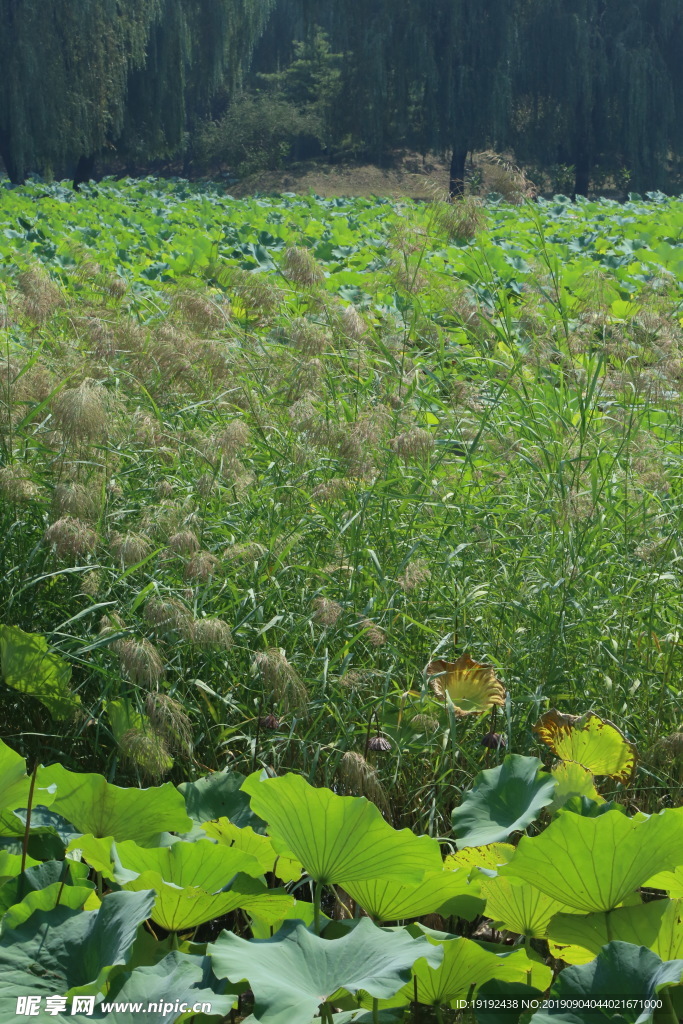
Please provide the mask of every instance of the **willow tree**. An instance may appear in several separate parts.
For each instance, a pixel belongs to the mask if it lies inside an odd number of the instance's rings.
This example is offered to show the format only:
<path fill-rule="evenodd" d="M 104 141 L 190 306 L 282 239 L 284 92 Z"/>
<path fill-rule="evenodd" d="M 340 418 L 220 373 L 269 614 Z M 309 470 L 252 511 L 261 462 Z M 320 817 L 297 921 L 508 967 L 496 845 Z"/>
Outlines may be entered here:
<path fill-rule="evenodd" d="M 278 30 L 267 32 L 266 43 L 259 53 L 260 71 L 268 60 L 282 62 L 286 57 L 283 40 L 286 23 L 311 31 L 316 23 L 328 34 L 333 51 L 345 53 L 343 100 L 337 115 L 341 134 L 360 135 L 368 150 L 378 159 L 386 149 L 402 143 L 427 150 L 452 152 L 450 179 L 451 192 L 462 193 L 467 152 L 475 148 L 506 143 L 510 119 L 512 70 L 516 54 L 518 0 L 370 0 L 279 0 L 274 23 Z"/>
<path fill-rule="evenodd" d="M 634 183 L 653 188 L 663 181 L 668 152 L 680 142 L 680 62 L 683 22 L 680 0 L 527 0 L 520 30 L 526 57 L 517 64 L 516 90 L 518 147 L 521 154 L 542 164 L 565 163 L 575 168 L 575 193 L 586 195 L 595 164 L 614 170 L 622 166 L 629 168 Z"/>
<path fill-rule="evenodd" d="M 106 147 L 128 146 L 126 132 L 136 130 L 138 142 L 151 153 L 158 149 L 161 137 L 167 146 L 181 141 L 189 110 L 203 105 L 219 86 L 233 87 L 271 8 L 270 0 L 0 0 L 0 152 L 11 180 L 19 181 L 30 171 L 62 171 L 81 157 L 92 155 Z"/>
<path fill-rule="evenodd" d="M 0 0 L 0 152 L 11 180 L 20 181 L 29 170 L 62 167 L 74 154 L 94 152 L 121 131 L 128 78 L 132 69 L 143 64 L 151 25 L 159 15 L 159 0 L 43 0 Z"/>
<path fill-rule="evenodd" d="M 251 60 L 252 51 L 268 20 L 275 0 L 164 0 L 163 16 L 152 27 L 146 63 L 131 75 L 123 129 L 118 149 L 136 159 L 170 156 L 182 148 L 186 134 L 199 119 L 210 113 L 214 97 L 220 94 L 223 100 L 233 94 Z"/>

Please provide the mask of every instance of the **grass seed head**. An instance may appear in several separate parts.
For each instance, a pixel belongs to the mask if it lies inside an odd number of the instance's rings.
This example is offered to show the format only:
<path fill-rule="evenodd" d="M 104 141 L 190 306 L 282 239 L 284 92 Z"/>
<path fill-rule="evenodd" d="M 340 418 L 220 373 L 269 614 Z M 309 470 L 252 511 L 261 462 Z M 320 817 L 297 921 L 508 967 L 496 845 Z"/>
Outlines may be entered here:
<path fill-rule="evenodd" d="M 235 544 L 231 545 L 224 549 L 222 556 L 225 560 L 239 564 L 244 564 L 256 562 L 263 558 L 267 553 L 267 548 L 263 545 L 257 542 L 249 542 L 251 543 Z"/>
<path fill-rule="evenodd" d="M 161 736 L 167 748 L 186 754 L 190 752 L 192 741 L 192 729 L 191 722 L 179 701 L 165 694 L 155 692 L 149 694 L 146 699 L 146 711 L 153 729 L 155 733 Z"/>
<path fill-rule="evenodd" d="M 193 554 L 199 550 L 200 546 L 199 540 L 191 530 L 181 530 L 169 537 L 168 542 L 168 546 L 174 553 L 187 556 Z"/>
<path fill-rule="evenodd" d="M 304 708 L 308 699 L 308 694 L 306 688 L 293 666 L 289 662 L 283 648 L 271 648 L 266 651 L 257 653 L 255 657 L 255 664 L 261 675 L 263 682 L 273 699 L 279 703 L 285 712 L 296 709 Z"/>
<path fill-rule="evenodd" d="M 330 347 L 331 339 L 325 330 L 318 325 L 304 318 L 297 318 L 291 322 L 290 331 L 290 337 L 293 344 L 304 354 L 308 356 L 318 356 L 325 352 Z"/>
<path fill-rule="evenodd" d="M 385 632 L 370 619 L 364 619 L 360 624 L 364 632 L 365 639 L 374 647 L 379 647 L 385 644 L 387 639 Z"/>
<path fill-rule="evenodd" d="M 313 619 L 318 623 L 326 627 L 334 626 L 338 621 L 343 611 L 342 607 L 339 603 L 324 597 L 316 597 L 313 601 Z"/>
<path fill-rule="evenodd" d="M 356 341 L 360 341 L 366 333 L 368 329 L 367 325 L 354 306 L 350 305 L 344 308 L 340 318 L 342 330 L 349 338 Z"/>
<path fill-rule="evenodd" d="M 376 805 L 384 813 L 388 813 L 388 801 L 376 770 L 360 753 L 353 751 L 347 751 L 341 758 L 339 771 L 342 784 L 347 794 L 357 796 L 364 796 Z"/>
<path fill-rule="evenodd" d="M 161 599 L 155 597 L 149 599 L 145 605 L 143 614 L 146 622 L 157 634 L 162 635 L 172 632 L 185 634 L 191 631 L 192 619 L 190 611 L 179 601 L 173 598 Z"/>
<path fill-rule="evenodd" d="M 403 574 L 398 577 L 398 583 L 404 591 L 409 592 L 420 588 L 431 579 L 431 572 L 425 559 L 419 558 L 408 563 Z"/>
<path fill-rule="evenodd" d="M 219 562 L 218 557 L 206 550 L 200 550 L 191 556 L 185 568 L 185 578 L 188 580 L 204 583 L 208 582 L 213 576 L 217 570 Z"/>
<path fill-rule="evenodd" d="M 32 500 L 39 495 L 40 489 L 32 480 L 27 467 L 17 464 L 0 467 L 0 496 L 10 502 L 18 503 Z"/>
<path fill-rule="evenodd" d="M 88 524 L 77 518 L 63 517 L 58 520 L 49 527 L 45 534 L 45 541 L 55 552 L 58 558 L 75 558 L 84 557 L 95 549 L 97 542 L 97 534 Z"/>
<path fill-rule="evenodd" d="M 217 444 L 226 459 L 230 459 L 237 455 L 249 442 L 249 429 L 246 423 L 242 420 L 236 419 L 230 423 L 218 434 L 212 439 L 212 443 Z"/>
<path fill-rule="evenodd" d="M 19 288 L 23 298 L 23 310 L 26 316 L 36 324 L 43 324 L 64 302 L 61 290 L 42 268 L 32 267 L 19 274 L 18 279 Z"/>
<path fill-rule="evenodd" d="M 106 392 L 102 386 L 91 378 L 87 378 L 77 387 L 64 389 L 55 396 L 52 405 L 52 411 L 55 422 L 66 439 L 71 440 L 95 441 L 107 436 L 110 422 Z"/>
<path fill-rule="evenodd" d="M 172 766 L 170 755 L 163 738 L 154 732 L 134 728 L 126 731 L 119 739 L 118 746 L 122 759 L 139 770 L 144 779 L 153 782 L 158 782 L 165 776 Z"/>
<path fill-rule="evenodd" d="M 110 548 L 112 552 L 125 568 L 134 565 L 142 561 L 152 550 L 152 543 L 149 538 L 141 534 L 129 532 L 125 534 L 113 533 L 110 539 Z"/>
<path fill-rule="evenodd" d="M 324 273 L 309 250 L 303 247 L 291 246 L 285 250 L 282 265 L 282 271 L 288 279 L 302 287 L 307 288 L 315 286 L 324 280 Z"/>
<path fill-rule="evenodd" d="M 434 447 L 434 439 L 430 431 L 423 428 L 415 427 L 398 435 L 390 441 L 391 448 L 400 456 L 406 460 L 419 460 L 428 458 Z"/>
<path fill-rule="evenodd" d="M 191 630 L 191 637 L 194 643 L 203 648 L 218 648 L 229 649 L 232 644 L 232 633 L 229 625 L 223 619 L 207 617 L 194 620 Z"/>
<path fill-rule="evenodd" d="M 53 495 L 53 510 L 59 517 L 68 516 L 87 521 L 97 520 L 100 511 L 101 501 L 101 489 L 95 480 L 91 486 L 75 483 L 58 484 L 55 488 Z"/>
<path fill-rule="evenodd" d="M 117 646 L 122 669 L 133 683 L 140 685 L 150 690 L 155 688 L 165 675 L 164 664 L 155 646 L 146 639 L 129 638 L 121 640 Z"/>

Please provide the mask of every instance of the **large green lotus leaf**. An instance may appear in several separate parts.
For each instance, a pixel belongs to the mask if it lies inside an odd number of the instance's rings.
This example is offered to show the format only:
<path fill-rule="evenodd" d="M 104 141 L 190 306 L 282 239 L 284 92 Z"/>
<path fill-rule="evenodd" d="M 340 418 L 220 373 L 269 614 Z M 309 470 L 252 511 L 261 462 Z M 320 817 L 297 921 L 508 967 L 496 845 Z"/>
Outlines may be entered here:
<path fill-rule="evenodd" d="M 0 835 L 23 835 L 24 825 L 12 812 L 27 807 L 31 781 L 26 772 L 26 763 L 24 758 L 0 740 Z M 34 787 L 33 805 L 49 806 L 54 800 L 56 791 Z"/>
<path fill-rule="evenodd" d="M 151 844 L 160 832 L 187 832 L 193 825 L 186 812 L 183 797 L 171 783 L 145 789 L 125 788 L 110 784 L 100 774 L 71 772 L 58 763 L 38 769 L 38 779 L 40 786 L 57 785 L 57 791 L 51 810 L 65 818 L 79 831 L 99 837 L 112 837 L 118 841 L 132 839 L 140 845 Z"/>
<path fill-rule="evenodd" d="M 80 703 L 80 698 L 70 690 L 71 669 L 68 663 L 57 654 L 49 650 L 47 642 L 42 635 L 25 632 L 16 626 L 0 625 L 0 668 L 4 682 L 9 686 L 21 692 L 35 697 L 41 701 L 55 719 L 62 720 L 72 717 Z"/>
<path fill-rule="evenodd" d="M 246 777 L 238 773 L 225 769 L 191 782 L 182 783 L 178 787 L 185 800 L 187 812 L 194 821 L 199 824 L 224 817 L 240 827 L 250 826 L 257 832 L 264 832 L 263 823 L 251 810 L 248 795 L 240 790 Z"/>
<path fill-rule="evenodd" d="M 405 885 L 392 880 L 372 879 L 366 881 L 346 882 L 344 887 L 351 897 L 376 921 L 393 921 L 404 920 L 436 912 L 447 902 L 458 897 L 476 897 L 476 892 L 468 882 L 468 871 L 442 871 L 425 875 L 421 882 Z"/>
<path fill-rule="evenodd" d="M 152 920 L 168 931 L 180 931 L 192 928 L 237 909 L 257 913 L 265 922 L 273 923 L 284 917 L 294 900 L 282 890 L 268 889 L 262 882 L 245 875 L 239 876 L 227 891 L 208 892 L 196 886 L 185 886 L 180 888 L 175 884 L 166 882 L 157 871 L 145 871 L 134 880 L 125 883 L 124 889 L 134 891 L 152 888 L 156 891 L 156 900 L 151 914 Z"/>
<path fill-rule="evenodd" d="M 408 979 L 414 962 L 423 957 L 434 967 L 443 959 L 443 951 L 423 938 L 413 938 L 405 932 L 388 932 L 376 927 L 368 918 L 364 918 L 344 937 L 332 940 L 323 939 L 310 932 L 302 922 L 286 922 L 272 939 L 247 941 L 225 931 L 206 950 L 211 956 L 214 973 L 233 982 L 247 980 L 255 996 L 254 1018 L 263 1024 L 299 1024 L 311 1019 L 321 1004 L 340 989 L 353 994 L 362 990 L 374 998 L 385 999 L 394 995 Z"/>
<path fill-rule="evenodd" d="M 643 883 L 644 887 L 665 890 L 673 900 L 683 898 L 683 864 L 672 871 L 668 871 L 660 872 Z"/>
<path fill-rule="evenodd" d="M 507 981 L 529 983 L 540 989 L 546 989 L 552 979 L 552 972 L 541 960 L 529 958 L 525 949 L 497 953 L 477 942 L 460 936 L 454 937 L 432 932 L 419 925 L 410 925 L 406 930 L 411 934 L 427 933 L 430 944 L 443 948 L 444 956 L 441 965 L 433 969 L 424 959 L 414 965 L 411 979 L 400 991 L 395 998 L 383 1004 L 389 1007 L 404 1005 L 414 1000 L 416 987 L 418 1002 L 432 1006 L 445 1006 L 467 996 L 473 985 L 475 990 L 487 981 L 496 978 Z M 371 1005 L 363 996 L 362 1005 Z"/>
<path fill-rule="evenodd" d="M 578 1000 L 591 1001 L 617 997 L 636 1001 L 653 999 L 663 989 L 679 983 L 683 974 L 683 960 L 662 961 L 656 954 L 644 947 L 613 940 L 604 947 L 597 959 L 585 965 L 568 967 L 561 971 L 548 996 L 560 1000 Z M 604 1024 L 606 1013 L 600 1009 L 583 1009 L 571 1012 L 559 1007 L 537 1012 L 532 1018 L 533 1024 Z M 609 1019 L 632 1024 L 645 1024 L 652 1019 L 652 1010 L 636 1007 L 631 1009 L 623 1008 Z"/>
<path fill-rule="evenodd" d="M 0 850 L 0 884 L 2 884 L 11 878 L 13 878 L 20 874 L 22 869 L 22 855 L 9 852 L 5 850 Z M 38 866 L 41 862 L 27 855 L 25 867 Z"/>
<path fill-rule="evenodd" d="M 80 857 L 96 871 L 101 873 L 106 879 L 114 879 L 115 864 L 113 853 L 115 846 L 114 837 L 96 837 L 91 834 L 83 834 L 73 838 L 66 847 L 66 857 L 75 861 Z"/>
<path fill-rule="evenodd" d="M 528 882 L 521 882 L 517 879 L 499 876 L 481 880 L 481 890 L 486 899 L 485 915 L 499 928 L 534 938 L 544 938 L 551 919 L 556 915 L 568 909 L 566 905 L 550 897 Z"/>
<path fill-rule="evenodd" d="M 56 882 L 43 889 L 30 892 L 20 901 L 12 905 L 7 909 L 2 918 L 2 929 L 3 933 L 9 929 L 15 929 L 32 915 L 37 910 L 47 911 L 59 906 L 63 906 L 73 909 L 95 910 L 100 902 L 95 893 L 93 885 L 66 885 Z"/>
<path fill-rule="evenodd" d="M 235 875 L 242 873 L 257 877 L 264 873 L 260 863 L 254 856 L 241 850 L 214 844 L 205 839 L 194 842 L 177 841 L 168 846 L 153 848 L 142 848 L 132 841 L 117 842 L 112 851 L 115 880 L 122 883 L 131 880 L 130 873 L 141 874 L 148 871 L 157 872 L 166 882 L 182 887 L 188 886 L 197 887 L 207 892 L 217 892 L 228 884 Z"/>
<path fill-rule="evenodd" d="M 288 908 L 287 912 L 274 921 L 269 918 L 264 918 L 252 909 L 248 912 L 253 939 L 267 939 L 271 937 L 277 932 L 284 922 L 293 920 L 303 922 L 308 928 L 314 925 L 314 906 L 312 902 L 301 900 L 294 900 L 292 905 Z M 321 926 L 323 930 L 330 920 L 325 914 L 321 913 Z"/>
<path fill-rule="evenodd" d="M 51 861 L 29 868 L 22 874 L 8 881 L 0 887 L 0 912 L 3 932 L 16 927 L 28 918 L 36 910 L 48 910 L 60 904 L 75 909 L 82 907 L 87 903 L 86 909 L 97 909 L 100 901 L 94 897 L 94 884 L 87 881 L 88 869 L 86 865 L 56 861 Z"/>
<path fill-rule="evenodd" d="M 517 754 L 508 754 L 500 765 L 480 772 L 471 791 L 465 795 L 461 804 L 452 813 L 453 830 L 457 838 L 459 847 L 480 846 L 504 841 L 512 832 L 524 830 L 553 799 L 556 780 L 546 773 L 539 770 L 541 763 L 540 759 Z"/>
<path fill-rule="evenodd" d="M 617 908 L 609 912 L 586 915 L 570 915 L 559 913 L 552 922 L 548 930 L 548 936 L 556 942 L 581 946 L 596 955 L 602 947 L 611 940 L 618 940 L 648 947 L 664 960 L 683 958 L 683 900 L 658 900 L 647 903 Z"/>
<path fill-rule="evenodd" d="M 634 820 L 616 811 L 609 811 L 595 819 L 564 812 L 536 837 L 522 837 L 512 862 L 498 869 L 501 875 L 519 877 L 571 908 L 587 913 L 614 909 L 648 878 L 659 870 L 670 869 L 683 860 L 683 809 L 669 809 L 645 819 Z"/>
<path fill-rule="evenodd" d="M 148 917 L 155 896 L 152 892 L 141 893 L 114 892 L 105 896 L 99 911 L 78 911 L 61 906 L 49 911 L 36 911 L 24 924 L 0 935 L 0 1007 L 15 1007 L 17 997 L 25 994 L 56 995 L 90 994 L 100 991 L 114 965 L 125 964 L 135 941 L 138 925 Z"/>
<path fill-rule="evenodd" d="M 145 1024 L 171 1024 L 183 1018 L 175 1008 L 177 1004 L 210 1004 L 212 1015 L 227 1015 L 235 1002 L 235 994 L 220 994 L 213 977 L 209 958 L 172 951 L 155 965 L 139 967 L 116 976 L 107 995 L 91 1015 L 79 1014 L 62 1018 L 64 1023 L 86 1024 L 93 1021 L 104 1020 L 109 1024 L 139 1024 L 143 1011 Z M 144 1005 L 145 1011 L 132 1010 L 127 1003 Z M 117 1002 L 121 1009 L 106 1009 L 107 1004 Z M 147 1009 L 149 1003 L 160 1007 L 157 1011 Z M 197 1015 L 188 1019 L 197 1021 L 206 1019 Z"/>
<path fill-rule="evenodd" d="M 272 872 L 285 883 L 299 880 L 303 871 L 301 863 L 294 858 L 278 854 L 268 836 L 261 835 L 248 826 L 241 828 L 224 817 L 214 821 L 202 822 L 202 829 L 207 836 L 218 843 L 250 854 L 258 860 L 264 873 Z"/>
<path fill-rule="evenodd" d="M 295 856 L 314 879 L 327 884 L 340 884 L 377 878 L 398 880 L 404 883 L 419 880 L 427 873 L 443 870 L 439 843 L 427 836 L 418 837 L 408 829 L 396 831 L 385 820 L 375 805 L 364 798 L 339 796 L 324 788 L 313 788 L 300 776 L 291 774 L 280 778 L 261 780 L 254 773 L 244 784 L 243 789 L 250 794 L 253 811 L 267 821 L 276 850 Z"/>
<path fill-rule="evenodd" d="M 557 781 L 553 799 L 549 806 L 549 810 L 552 815 L 569 800 L 575 797 L 585 797 L 597 803 L 603 803 L 603 799 L 596 790 L 592 773 L 576 762 L 569 761 L 561 764 L 552 770 L 551 774 Z"/>

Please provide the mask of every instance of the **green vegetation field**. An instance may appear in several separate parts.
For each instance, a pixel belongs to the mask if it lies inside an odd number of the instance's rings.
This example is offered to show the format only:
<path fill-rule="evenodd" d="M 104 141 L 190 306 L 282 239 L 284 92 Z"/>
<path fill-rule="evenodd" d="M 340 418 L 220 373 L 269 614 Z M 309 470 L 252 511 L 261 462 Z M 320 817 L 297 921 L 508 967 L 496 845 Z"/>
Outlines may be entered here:
<path fill-rule="evenodd" d="M 227 1015 L 238 987 L 255 993 L 254 1018 L 267 1024 L 308 1024 L 321 1004 L 322 1021 L 438 1020 L 486 983 L 492 996 L 545 992 L 562 964 L 556 995 L 621 995 L 628 975 L 639 998 L 662 997 L 656 1021 L 676 1021 L 683 954 L 682 542 L 683 488 L 683 201 L 655 194 L 627 202 L 431 203 L 286 195 L 235 200 L 219 187 L 147 180 L 103 183 L 76 194 L 56 183 L 0 191 L 0 716 L 3 726 L 0 850 L 0 963 L 20 996 L 43 926 L 80 962 L 76 947 L 117 923 L 119 940 L 80 976 L 66 969 L 52 992 L 182 1000 L 190 989 L 207 993 Z M 324 943 L 290 918 L 340 943 L 336 972 L 326 973 Z M 344 913 L 355 905 L 381 925 L 423 919 L 386 932 Z M 601 1020 L 544 1010 L 534 1024 Z M 272 978 L 300 978 L 289 1003 Z M 148 1022 L 217 1019 L 171 1011 Z M 653 1019 L 643 1008 L 620 1011 L 631 1024 Z M 301 980 L 309 963 L 318 964 L 324 982 Z M 100 1011 L 100 1018 L 124 1024 L 137 1018 Z M 344 960 L 352 928 L 356 961 Z M 67 881 L 73 902 L 57 904 Z"/>

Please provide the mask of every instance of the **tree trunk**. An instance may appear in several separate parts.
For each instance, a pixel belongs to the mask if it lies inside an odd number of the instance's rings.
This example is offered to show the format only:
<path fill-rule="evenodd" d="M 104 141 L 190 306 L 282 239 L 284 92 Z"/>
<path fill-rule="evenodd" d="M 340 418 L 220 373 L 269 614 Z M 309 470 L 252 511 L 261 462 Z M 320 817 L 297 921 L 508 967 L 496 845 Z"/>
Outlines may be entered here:
<path fill-rule="evenodd" d="M 454 146 L 452 156 L 450 168 L 449 193 L 452 199 L 457 199 L 462 198 L 465 193 L 465 165 L 468 150 Z"/>
<path fill-rule="evenodd" d="M 94 176 L 95 155 L 86 156 L 82 154 L 78 161 L 74 176 L 73 187 L 75 191 L 79 191 L 81 184 L 90 181 Z"/>
<path fill-rule="evenodd" d="M 25 180 L 25 175 L 13 158 L 10 143 L 10 137 L 8 132 L 0 129 L 0 156 L 4 163 L 6 172 L 12 184 L 22 184 Z"/>
<path fill-rule="evenodd" d="M 575 181 L 573 198 L 575 199 L 577 195 L 587 197 L 590 183 L 591 160 L 587 149 L 581 147 L 576 154 L 575 165 Z"/>

